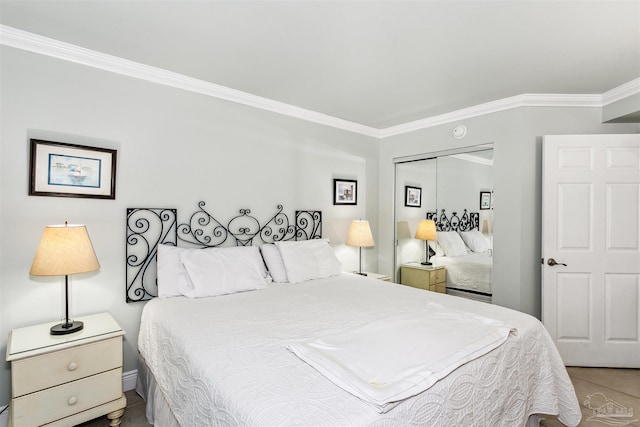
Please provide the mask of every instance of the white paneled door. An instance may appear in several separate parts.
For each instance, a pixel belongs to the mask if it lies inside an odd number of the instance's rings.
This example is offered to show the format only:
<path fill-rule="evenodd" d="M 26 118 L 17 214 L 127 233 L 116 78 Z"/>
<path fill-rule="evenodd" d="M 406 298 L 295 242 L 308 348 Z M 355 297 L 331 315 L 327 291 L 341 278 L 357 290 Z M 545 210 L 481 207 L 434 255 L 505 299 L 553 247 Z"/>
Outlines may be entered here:
<path fill-rule="evenodd" d="M 542 286 L 542 320 L 555 342 L 567 366 L 592 366 L 640 368 L 640 135 L 579 135 L 545 136 L 543 143 Z"/>

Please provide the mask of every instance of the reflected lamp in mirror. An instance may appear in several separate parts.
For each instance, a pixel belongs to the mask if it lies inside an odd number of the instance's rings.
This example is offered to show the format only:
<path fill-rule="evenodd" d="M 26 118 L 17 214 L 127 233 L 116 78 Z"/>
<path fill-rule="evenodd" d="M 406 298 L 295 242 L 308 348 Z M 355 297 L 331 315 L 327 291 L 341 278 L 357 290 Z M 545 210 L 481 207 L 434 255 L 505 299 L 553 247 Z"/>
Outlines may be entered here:
<path fill-rule="evenodd" d="M 51 327 L 51 335 L 64 335 L 83 329 L 83 323 L 79 321 L 72 321 L 69 317 L 69 285 L 68 276 L 98 270 L 100 266 L 85 226 L 81 225 L 71 225 L 66 223 L 62 225 L 52 225 L 46 226 L 30 270 L 30 275 L 37 276 L 65 276 L 65 315 L 64 322 Z"/>
<path fill-rule="evenodd" d="M 436 240 L 436 225 L 434 221 L 425 219 L 420 221 L 415 236 L 416 239 L 425 240 L 426 256 L 426 261 L 421 263 L 423 265 L 433 265 L 429 260 L 429 252 L 428 241 Z"/>
<path fill-rule="evenodd" d="M 354 220 L 349 229 L 345 245 L 357 247 L 359 248 L 359 269 L 357 274 L 363 275 L 367 274 L 362 272 L 362 255 L 361 251 L 362 247 L 374 247 L 374 242 L 371 230 L 368 221 L 364 220 Z"/>

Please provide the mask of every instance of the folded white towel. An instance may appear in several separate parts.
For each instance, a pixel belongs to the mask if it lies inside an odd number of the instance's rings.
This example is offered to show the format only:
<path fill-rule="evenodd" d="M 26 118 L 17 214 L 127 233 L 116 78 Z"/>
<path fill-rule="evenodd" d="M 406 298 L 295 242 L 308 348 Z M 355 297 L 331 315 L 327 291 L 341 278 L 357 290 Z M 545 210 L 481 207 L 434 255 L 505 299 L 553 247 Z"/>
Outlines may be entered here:
<path fill-rule="evenodd" d="M 387 412 L 403 400 L 422 392 L 463 364 L 483 355 L 496 348 L 506 341 L 512 328 L 499 321 L 471 313 L 449 310 L 436 303 L 428 303 L 423 311 L 390 316 L 342 333 L 325 336 L 308 342 L 290 343 L 287 348 L 338 386 L 372 405 L 381 413 Z"/>

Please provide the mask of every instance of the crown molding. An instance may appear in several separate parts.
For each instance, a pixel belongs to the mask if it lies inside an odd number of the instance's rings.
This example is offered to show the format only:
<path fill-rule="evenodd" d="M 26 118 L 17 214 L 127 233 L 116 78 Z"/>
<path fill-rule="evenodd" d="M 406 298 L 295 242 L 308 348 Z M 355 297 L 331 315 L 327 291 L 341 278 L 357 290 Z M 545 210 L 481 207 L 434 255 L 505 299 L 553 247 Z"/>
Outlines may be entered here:
<path fill-rule="evenodd" d="M 623 99 L 640 93 L 640 77 L 608 91 L 602 94 L 602 106 L 605 106 Z"/>
<path fill-rule="evenodd" d="M 386 138 L 444 124 L 511 109 L 522 107 L 601 107 L 601 95 L 574 95 L 552 94 L 522 94 L 519 95 L 485 103 L 443 114 L 430 117 L 383 129 L 380 132 L 380 138 Z"/>
<path fill-rule="evenodd" d="M 269 111 L 291 117 L 377 138 L 379 137 L 379 129 L 363 125 L 328 115 L 223 86 L 190 77 L 163 69 L 139 63 L 24 31 L 4 25 L 0 25 L 0 44 L 7 46 L 64 60 L 107 71 L 205 95 Z"/>
<path fill-rule="evenodd" d="M 0 44 L 11 47 L 44 55 L 127 76 L 228 101 L 339 129 L 379 139 L 400 135 L 435 126 L 520 107 L 601 107 L 640 92 L 640 77 L 602 94 L 522 94 L 390 127 L 379 129 L 248 93 L 159 68 L 139 63 L 42 36 L 0 24 Z"/>

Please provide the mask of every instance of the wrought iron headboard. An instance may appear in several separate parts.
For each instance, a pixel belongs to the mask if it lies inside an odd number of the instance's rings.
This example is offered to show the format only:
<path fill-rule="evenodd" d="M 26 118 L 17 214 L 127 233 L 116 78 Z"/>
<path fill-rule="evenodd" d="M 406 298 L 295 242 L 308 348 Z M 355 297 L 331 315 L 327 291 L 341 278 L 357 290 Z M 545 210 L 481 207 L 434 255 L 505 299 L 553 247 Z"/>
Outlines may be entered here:
<path fill-rule="evenodd" d="M 456 211 L 452 213 L 450 218 L 446 216 L 445 209 L 442 209 L 440 214 L 438 217 L 437 212 L 427 212 L 426 219 L 431 219 L 435 221 L 437 231 L 464 231 L 479 230 L 479 212 L 471 212 L 467 213 L 467 209 L 464 209 L 463 215 L 459 217 Z"/>
<path fill-rule="evenodd" d="M 205 202 L 200 201 L 196 211 L 190 215 L 187 222 L 178 224 L 177 209 L 159 208 L 128 208 L 126 230 L 126 302 L 146 301 L 157 296 L 156 258 L 158 245 L 163 244 L 177 246 L 178 240 L 200 248 L 227 246 L 249 246 L 262 243 L 272 243 L 281 241 L 319 239 L 322 233 L 322 211 L 308 210 L 295 211 L 295 223 L 290 223 L 289 218 L 283 211 L 283 205 L 277 205 L 277 210 L 267 221 L 262 223 L 252 215 L 250 209 L 240 209 L 238 214 L 225 223 L 221 222 L 205 209 Z"/>

